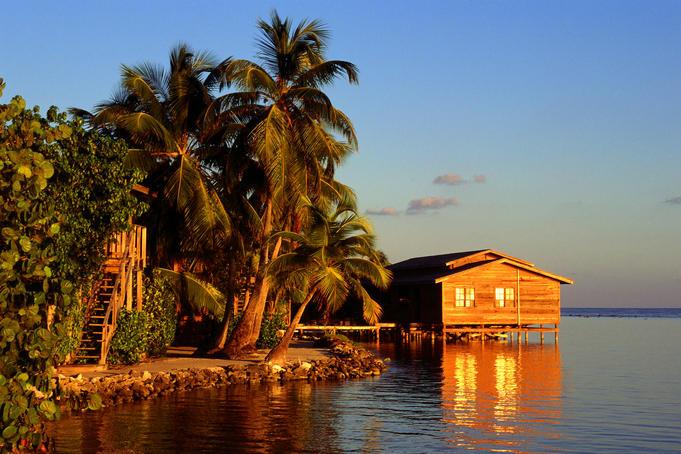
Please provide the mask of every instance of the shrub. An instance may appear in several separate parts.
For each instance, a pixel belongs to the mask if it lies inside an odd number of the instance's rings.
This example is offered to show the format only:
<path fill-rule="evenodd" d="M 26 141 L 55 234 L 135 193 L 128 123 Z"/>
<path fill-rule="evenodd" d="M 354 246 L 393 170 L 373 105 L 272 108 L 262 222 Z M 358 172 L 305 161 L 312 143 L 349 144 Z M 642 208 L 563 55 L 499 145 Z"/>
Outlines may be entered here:
<path fill-rule="evenodd" d="M 279 341 L 279 337 L 276 332 L 287 328 L 285 321 L 285 313 L 280 312 L 266 315 L 263 319 L 258 340 L 256 342 L 256 348 L 262 349 L 275 347 Z"/>
<path fill-rule="evenodd" d="M 73 131 L 63 114 L 58 114 L 56 108 L 50 108 L 45 119 L 40 115 L 37 107 L 27 111 L 24 99 L 17 96 L 8 104 L 0 105 L 0 206 L 0 408 L 2 412 L 0 423 L 0 452 L 16 452 L 42 449 L 45 442 L 44 421 L 58 419 L 59 411 L 54 399 L 55 387 L 52 381 L 52 369 L 56 364 L 58 334 L 65 332 L 62 322 L 63 311 L 73 302 L 73 284 L 52 271 L 57 268 L 55 246 L 59 238 L 61 227 L 58 216 L 53 207 L 42 202 L 41 198 L 54 171 L 53 164 L 44 156 L 54 154 L 59 140 L 68 137 Z M 0 96 L 5 85 L 0 78 Z"/>
<path fill-rule="evenodd" d="M 280 330 L 284 330 L 288 327 L 285 322 L 286 313 L 270 313 L 264 315 L 259 336 L 256 342 L 256 348 L 261 349 L 270 349 L 276 346 L 279 340 L 277 333 Z M 227 338 L 229 338 L 232 332 L 236 327 L 243 314 L 244 313 L 239 313 L 231 319 L 228 329 Z"/>
<path fill-rule="evenodd" d="M 146 357 L 162 356 L 174 339 L 177 321 L 175 295 L 168 280 L 162 277 L 158 271 L 154 269 L 151 278 L 145 276 L 142 311 L 122 309 L 119 315 L 116 330 L 111 345 L 108 358 L 108 362 L 112 364 L 128 364 L 135 363 Z"/>
<path fill-rule="evenodd" d="M 142 213 L 144 205 L 131 195 L 132 186 L 143 178 L 143 172 L 129 168 L 123 163 L 128 150 L 123 141 L 104 136 L 95 130 L 85 130 L 80 120 L 67 123 L 71 134 L 56 139 L 56 146 L 44 152 L 54 167 L 54 175 L 40 197 L 41 201 L 50 205 L 61 218 L 61 229 L 54 245 L 55 265 L 53 271 L 58 278 L 73 283 L 76 300 L 66 313 L 64 319 L 65 327 L 64 334 L 60 339 L 60 353 L 64 356 L 78 347 L 83 326 L 85 308 L 80 297 L 87 295 L 92 282 L 96 281 L 101 266 L 105 260 L 105 246 L 116 233 L 129 228 L 129 219 Z"/>
<path fill-rule="evenodd" d="M 111 343 L 108 361 L 113 364 L 130 364 L 138 362 L 143 358 L 147 351 L 148 341 L 148 331 L 147 329 L 149 317 L 147 313 L 142 311 L 121 309 L 117 320 L 116 331 Z"/>
<path fill-rule="evenodd" d="M 143 308 L 144 312 L 150 315 L 147 328 L 149 334 L 147 352 L 150 356 L 159 356 L 165 354 L 168 346 L 173 342 L 175 335 L 177 324 L 177 310 L 175 294 L 170 283 L 166 278 L 162 277 L 159 271 L 154 270 L 151 278 L 145 278 Z"/>

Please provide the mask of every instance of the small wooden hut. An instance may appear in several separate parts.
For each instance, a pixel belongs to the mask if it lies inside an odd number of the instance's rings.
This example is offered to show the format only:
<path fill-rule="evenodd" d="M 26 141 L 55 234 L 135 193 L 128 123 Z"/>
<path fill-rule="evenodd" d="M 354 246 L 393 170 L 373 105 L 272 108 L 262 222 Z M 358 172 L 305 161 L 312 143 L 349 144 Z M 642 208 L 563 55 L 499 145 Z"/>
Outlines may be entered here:
<path fill-rule="evenodd" d="M 485 328 L 495 331 L 528 331 L 531 325 L 554 325 L 552 331 L 556 331 L 560 320 L 560 285 L 574 283 L 570 279 L 536 268 L 533 263 L 489 249 L 413 258 L 389 266 L 394 275 L 391 287 L 382 297 L 384 313 L 382 321 L 422 327 L 451 333 L 472 332 L 486 332 Z"/>

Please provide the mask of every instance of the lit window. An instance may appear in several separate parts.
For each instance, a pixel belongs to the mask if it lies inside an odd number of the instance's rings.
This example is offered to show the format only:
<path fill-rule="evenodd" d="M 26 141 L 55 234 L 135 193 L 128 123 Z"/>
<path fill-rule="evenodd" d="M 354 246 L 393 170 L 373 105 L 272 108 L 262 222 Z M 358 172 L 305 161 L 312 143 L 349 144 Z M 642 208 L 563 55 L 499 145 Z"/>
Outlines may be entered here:
<path fill-rule="evenodd" d="M 469 307 L 473 306 L 474 302 L 474 288 L 456 288 L 455 301 L 455 307 Z"/>
<path fill-rule="evenodd" d="M 515 301 L 514 294 L 514 288 L 496 288 L 495 293 L 496 307 L 506 307 L 513 306 Z"/>

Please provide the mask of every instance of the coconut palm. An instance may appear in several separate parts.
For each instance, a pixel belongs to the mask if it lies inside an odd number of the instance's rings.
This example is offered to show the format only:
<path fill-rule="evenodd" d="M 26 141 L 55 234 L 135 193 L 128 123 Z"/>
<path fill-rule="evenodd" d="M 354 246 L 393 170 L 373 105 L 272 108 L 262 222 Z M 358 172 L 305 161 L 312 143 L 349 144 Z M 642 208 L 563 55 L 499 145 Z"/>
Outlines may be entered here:
<path fill-rule="evenodd" d="M 269 287 L 265 272 L 267 263 L 278 255 L 281 241 L 269 242 L 269 237 L 275 228 L 299 230 L 302 223 L 296 211 L 300 197 L 307 197 L 317 202 L 325 194 L 341 192 L 333 179 L 334 170 L 347 154 L 356 148 L 357 142 L 353 126 L 345 114 L 334 107 L 329 98 L 321 89 L 344 74 L 350 83 L 357 83 L 357 69 L 352 63 L 338 60 L 325 60 L 324 53 L 329 32 L 318 20 L 306 20 L 294 27 L 289 19 L 282 20 L 275 10 L 269 23 L 262 20 L 257 23 L 260 31 L 258 56 L 262 65 L 246 60 L 233 60 L 224 65 L 221 82 L 238 90 L 219 99 L 221 112 L 230 112 L 248 125 L 243 131 L 241 140 L 264 171 L 266 185 L 262 200 L 262 227 L 258 239 L 262 247 L 253 297 L 224 350 L 228 356 L 239 356 L 243 351 L 253 349 L 259 332 Z"/>
<path fill-rule="evenodd" d="M 289 287 L 302 301 L 286 332 L 280 342 L 267 356 L 265 361 L 280 364 L 285 362 L 289 343 L 304 312 L 309 303 L 315 302 L 323 313 L 329 314 L 337 311 L 352 293 L 363 302 L 363 316 L 366 321 L 373 324 L 378 322 L 382 312 L 378 303 L 373 300 L 362 284 L 364 280 L 381 289 L 387 288 L 391 278 L 391 272 L 380 265 L 380 259 L 374 247 L 374 240 L 368 220 L 358 215 L 351 206 L 339 206 L 328 216 L 317 208 L 309 205 L 305 208 L 310 211 L 312 222 L 301 234 L 293 232 L 279 232 L 272 238 L 283 238 L 297 245 L 293 251 L 279 256 L 268 266 L 268 274 L 274 279 Z"/>
<path fill-rule="evenodd" d="M 156 231 L 153 237 L 157 239 L 156 257 L 159 262 L 173 263 L 178 269 L 181 255 L 180 249 L 191 249 L 192 245 L 212 243 L 212 248 L 220 247 L 229 235 L 231 227 L 230 219 L 211 183 L 213 168 L 202 164 L 202 155 L 206 153 L 204 136 L 215 134 L 217 116 L 211 114 L 219 83 L 221 70 L 230 60 L 218 63 L 206 52 L 195 53 L 186 44 L 180 44 L 170 51 L 170 70 L 148 63 L 130 67 L 122 64 L 121 86 L 111 99 L 96 106 L 93 114 L 80 109 L 70 109 L 72 114 L 82 117 L 91 125 L 127 141 L 130 146 L 128 163 L 149 171 L 148 184 L 161 196 L 152 202 L 152 214 L 148 218 L 157 221 L 151 227 Z"/>

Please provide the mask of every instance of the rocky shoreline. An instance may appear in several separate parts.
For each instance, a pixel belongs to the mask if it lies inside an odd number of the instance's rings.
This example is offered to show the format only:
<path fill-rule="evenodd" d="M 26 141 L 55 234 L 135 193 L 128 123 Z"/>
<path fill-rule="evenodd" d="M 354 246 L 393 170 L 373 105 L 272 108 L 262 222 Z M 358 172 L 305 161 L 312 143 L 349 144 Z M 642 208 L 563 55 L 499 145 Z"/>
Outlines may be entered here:
<path fill-rule="evenodd" d="M 341 343 L 330 348 L 333 357 L 326 359 L 289 363 L 284 367 L 262 363 L 239 366 L 216 367 L 205 369 L 192 368 L 151 373 L 147 371 L 93 378 L 58 376 L 59 402 L 61 407 L 87 408 L 89 403 L 99 401 L 94 395 L 99 395 L 102 407 L 107 407 L 135 401 L 150 399 L 176 392 L 234 384 L 251 384 L 285 382 L 295 380 L 305 380 L 310 381 L 351 379 L 379 375 L 387 369 L 385 363 L 366 350 L 354 346 L 348 343 Z M 99 406 L 95 404 L 91 408 Z"/>

